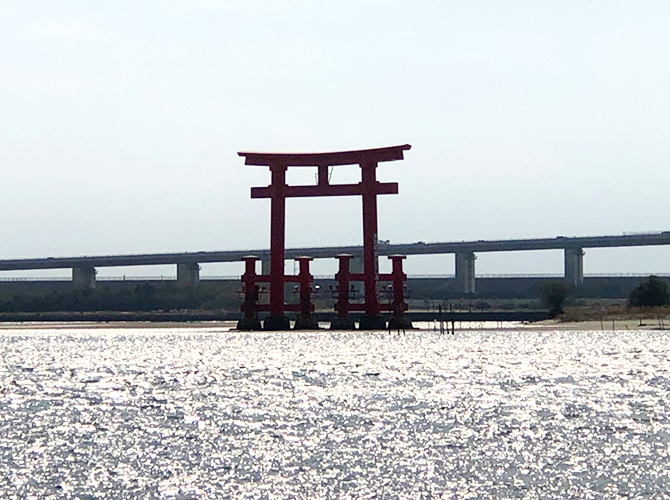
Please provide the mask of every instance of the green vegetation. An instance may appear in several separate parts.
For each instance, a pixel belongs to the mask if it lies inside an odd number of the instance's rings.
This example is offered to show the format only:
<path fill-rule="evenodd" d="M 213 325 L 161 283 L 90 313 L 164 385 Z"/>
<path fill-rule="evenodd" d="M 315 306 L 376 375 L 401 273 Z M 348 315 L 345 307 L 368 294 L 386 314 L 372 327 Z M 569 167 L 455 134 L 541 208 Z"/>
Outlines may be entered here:
<path fill-rule="evenodd" d="M 670 289 L 666 283 L 656 276 L 651 275 L 631 292 L 628 302 L 628 307 L 655 307 L 670 305 Z"/>
<path fill-rule="evenodd" d="M 550 311 L 549 312 L 551 318 L 555 318 L 563 313 L 563 307 L 570 290 L 568 285 L 562 281 L 550 281 L 542 284 L 540 291 L 543 300 Z"/>
<path fill-rule="evenodd" d="M 113 289 L 109 287 L 101 287 L 89 290 L 55 290 L 47 293 L 30 295 L 20 294 L 0 298 L 0 312 L 58 312 L 62 311 L 77 312 L 108 311 L 170 311 L 191 309 L 217 309 L 238 310 L 239 300 L 233 290 L 223 290 L 202 284 L 196 288 L 175 286 L 171 283 L 139 283 L 132 286 L 117 287 Z M 239 283 L 231 282 L 232 286 L 239 288 Z"/>
<path fill-rule="evenodd" d="M 89 312 L 99 311 L 138 312 L 199 310 L 236 312 L 240 310 L 242 285 L 239 280 L 202 280 L 195 288 L 173 281 L 98 281 L 97 288 L 90 290 L 76 289 L 70 282 L 0 282 L 0 312 L 12 313 Z M 601 309 L 613 306 L 649 307 L 638 305 L 660 303 L 643 299 L 649 295 L 645 289 L 663 289 L 664 278 L 653 278 L 651 282 L 632 294 L 634 287 L 642 281 L 638 278 L 594 278 L 582 287 L 571 289 L 559 279 L 550 280 L 534 278 L 509 279 L 501 278 L 486 278 L 479 280 L 477 294 L 465 294 L 455 291 L 454 279 L 434 278 L 410 279 L 407 286 L 410 294 L 408 301 L 411 310 L 436 310 L 439 304 L 445 309 L 481 311 L 490 310 L 537 310 L 547 307 L 555 315 L 567 316 L 571 313 L 565 305 L 568 298 L 570 305 L 589 308 L 593 306 L 595 317 L 599 318 Z M 336 300 L 333 280 L 319 279 L 315 283 L 321 290 L 313 298 L 317 311 L 332 311 Z M 298 298 L 293 282 L 286 287 L 286 302 L 297 302 Z M 381 300 L 387 302 L 391 298 L 389 293 L 381 293 Z M 362 287 L 356 284 L 360 301 Z M 267 299 L 267 289 L 261 298 L 265 303 Z"/>

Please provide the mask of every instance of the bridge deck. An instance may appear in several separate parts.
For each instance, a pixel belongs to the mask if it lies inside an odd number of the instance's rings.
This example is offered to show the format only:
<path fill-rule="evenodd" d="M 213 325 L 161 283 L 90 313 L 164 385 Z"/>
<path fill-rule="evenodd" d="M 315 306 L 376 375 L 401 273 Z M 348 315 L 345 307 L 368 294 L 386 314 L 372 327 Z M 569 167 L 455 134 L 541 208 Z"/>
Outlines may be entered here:
<path fill-rule="evenodd" d="M 573 248 L 593 248 L 670 245 L 670 231 L 654 234 L 611 236 L 579 237 L 563 237 L 539 239 L 499 240 L 464 242 L 393 244 L 379 244 L 379 255 L 402 254 L 406 255 L 427 254 L 443 254 L 465 252 L 496 252 L 542 250 Z M 15 270 L 75 268 L 84 267 L 117 267 L 192 263 L 235 262 L 250 254 L 269 257 L 269 249 L 241 250 L 187 253 L 172 253 L 133 255 L 118 255 L 0 260 L 0 271 Z M 363 246 L 340 246 L 333 247 L 295 248 L 286 250 L 286 258 L 293 258 L 302 255 L 307 255 L 317 258 L 334 258 L 337 254 L 346 253 L 362 255 Z"/>

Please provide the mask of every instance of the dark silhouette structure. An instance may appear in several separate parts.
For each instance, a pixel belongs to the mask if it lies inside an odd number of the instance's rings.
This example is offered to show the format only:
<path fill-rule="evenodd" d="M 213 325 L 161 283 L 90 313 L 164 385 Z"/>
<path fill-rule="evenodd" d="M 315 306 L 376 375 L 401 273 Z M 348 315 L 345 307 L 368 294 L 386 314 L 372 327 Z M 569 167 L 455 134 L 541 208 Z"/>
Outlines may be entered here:
<path fill-rule="evenodd" d="M 404 151 L 411 149 L 410 145 L 351 151 L 324 153 L 263 153 L 239 152 L 240 156 L 245 157 L 245 165 L 264 166 L 269 167 L 271 174 L 271 184 L 266 187 L 251 188 L 251 198 L 271 198 L 270 276 L 251 275 L 249 266 L 243 278 L 245 285 L 245 299 L 257 294 L 257 282 L 269 281 L 269 316 L 263 324 L 266 330 L 281 330 L 289 328 L 289 321 L 284 313 L 293 307 L 285 303 L 285 283 L 297 280 L 301 285 L 301 299 L 306 301 L 309 294 L 302 287 L 307 285 L 310 279 L 309 270 L 309 259 L 299 258 L 302 278 L 284 275 L 285 245 L 285 204 L 287 198 L 298 197 L 361 196 L 363 221 L 363 274 L 349 274 L 351 280 L 362 280 L 364 284 L 364 316 L 359 325 L 361 329 L 374 329 L 385 328 L 386 324 L 380 315 L 381 309 L 377 291 L 377 283 L 380 279 L 377 263 L 378 252 L 377 195 L 398 193 L 398 183 L 382 183 L 377 180 L 376 170 L 380 162 L 402 160 Z M 359 165 L 361 172 L 361 182 L 357 184 L 329 184 L 329 168 L 343 165 Z M 286 184 L 286 172 L 289 167 L 318 167 L 317 185 L 290 186 Z M 396 273 L 391 279 L 395 284 L 402 276 L 402 259 L 395 259 L 394 270 L 400 264 L 400 274 Z M 308 311 L 308 304 L 302 303 L 300 308 L 302 320 Z M 251 327 L 253 323 L 248 304 L 244 309 Z M 257 310 L 266 309 L 261 305 L 256 305 Z M 400 310 L 396 303 L 393 310 Z M 356 306 L 352 303 L 347 310 Z"/>

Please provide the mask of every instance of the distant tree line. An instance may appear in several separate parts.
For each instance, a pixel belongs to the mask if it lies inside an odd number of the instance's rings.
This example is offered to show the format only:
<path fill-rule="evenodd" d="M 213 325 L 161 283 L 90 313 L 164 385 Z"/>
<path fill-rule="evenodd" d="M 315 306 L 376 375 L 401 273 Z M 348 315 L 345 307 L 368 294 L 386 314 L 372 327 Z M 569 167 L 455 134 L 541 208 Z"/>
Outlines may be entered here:
<path fill-rule="evenodd" d="M 653 307 L 666 306 L 670 304 L 670 290 L 666 282 L 656 276 L 652 275 L 640 284 L 631 292 L 628 302 L 629 307 Z"/>
<path fill-rule="evenodd" d="M 54 291 L 38 295 L 16 295 L 0 299 L 0 312 L 48 312 L 67 311 L 80 312 L 103 311 L 142 311 L 198 309 L 217 309 L 236 310 L 239 306 L 239 301 L 235 294 L 204 286 L 196 288 L 181 287 L 148 283 L 141 283 L 131 287 L 126 287 L 115 290 L 105 287 L 96 289 L 80 290 Z"/>
<path fill-rule="evenodd" d="M 570 287 L 563 281 L 557 280 L 545 282 L 540 289 L 540 293 L 545 304 L 549 309 L 549 317 L 554 318 L 560 315 L 564 312 L 564 305 L 570 291 Z"/>
<path fill-rule="evenodd" d="M 238 311 L 241 301 L 239 294 L 241 284 L 235 281 L 225 282 L 201 282 L 196 288 L 180 286 L 174 283 L 132 283 L 121 286 L 99 286 L 95 289 L 69 289 L 46 291 L 35 293 L 12 293 L 7 291 L 0 295 L 0 312 L 62 312 L 127 311 L 172 311 L 192 309 Z M 655 276 L 651 276 L 631 291 L 628 301 L 629 307 L 656 307 L 670 304 L 670 289 L 664 280 Z M 543 283 L 535 292 L 541 297 L 553 317 L 560 315 L 568 298 L 577 296 L 576 291 L 561 280 L 552 280 Z M 454 294 L 438 288 L 444 284 L 431 280 L 419 280 L 413 283 L 414 288 L 412 298 L 430 300 L 433 295 L 440 298 L 464 298 L 468 300 L 483 298 L 478 294 L 474 295 Z M 476 309 L 491 308 L 490 304 L 477 302 L 472 306 Z M 330 292 L 321 306 L 331 309 Z M 291 292 L 287 290 L 287 295 L 291 301 Z M 322 289 L 327 290 L 327 284 L 323 284 Z"/>
<path fill-rule="evenodd" d="M 632 290 L 628 300 L 628 307 L 639 307 L 644 308 L 661 307 L 670 305 L 670 287 L 666 282 L 657 276 L 651 275 Z M 570 287 L 563 281 L 550 281 L 545 283 L 540 287 L 540 292 L 544 302 L 549 309 L 550 317 L 554 318 L 562 314 L 565 302 L 571 291 Z"/>

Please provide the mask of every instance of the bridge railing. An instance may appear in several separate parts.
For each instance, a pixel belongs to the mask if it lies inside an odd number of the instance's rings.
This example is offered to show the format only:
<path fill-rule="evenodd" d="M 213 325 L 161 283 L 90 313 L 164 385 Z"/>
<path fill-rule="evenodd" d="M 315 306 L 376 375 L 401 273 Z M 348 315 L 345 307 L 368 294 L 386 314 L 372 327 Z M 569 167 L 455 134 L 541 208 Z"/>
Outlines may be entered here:
<path fill-rule="evenodd" d="M 71 281 L 71 278 L 66 276 L 60 277 L 56 277 L 50 276 L 52 277 L 0 277 L 0 282 L 21 282 L 52 281 L 56 282 L 57 281 L 61 281 L 65 282 L 67 281 Z"/>

